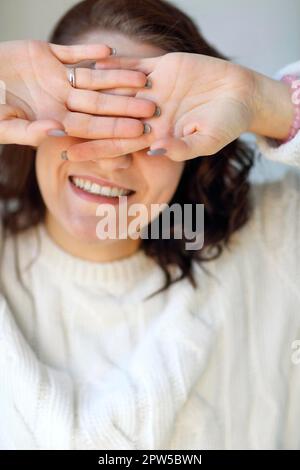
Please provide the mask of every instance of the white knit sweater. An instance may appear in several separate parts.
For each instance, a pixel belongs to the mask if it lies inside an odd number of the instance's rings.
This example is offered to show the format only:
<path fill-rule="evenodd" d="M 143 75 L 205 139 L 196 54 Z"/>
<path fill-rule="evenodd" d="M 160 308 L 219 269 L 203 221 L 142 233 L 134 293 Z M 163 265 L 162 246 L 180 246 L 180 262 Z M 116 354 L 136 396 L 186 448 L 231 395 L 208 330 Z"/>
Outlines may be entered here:
<path fill-rule="evenodd" d="M 257 138 L 259 148 L 266 158 L 288 163 L 288 171 L 281 180 L 252 186 L 254 211 L 250 221 L 233 236 L 233 247 L 216 260 L 205 264 L 212 277 L 195 265 L 195 273 L 199 286 L 196 290 L 185 280 L 147 301 L 142 299 L 159 287 L 164 279 L 160 268 L 141 251 L 128 258 L 108 263 L 94 263 L 73 257 L 57 246 L 48 235 L 43 225 L 28 230 L 17 237 L 2 238 L 0 317 L 0 449 L 300 449 L 300 364 L 293 348 L 300 337 L 300 168 L 300 131 L 292 141 L 273 149 L 271 139 Z M 300 62 L 294 65 L 300 75 Z"/>

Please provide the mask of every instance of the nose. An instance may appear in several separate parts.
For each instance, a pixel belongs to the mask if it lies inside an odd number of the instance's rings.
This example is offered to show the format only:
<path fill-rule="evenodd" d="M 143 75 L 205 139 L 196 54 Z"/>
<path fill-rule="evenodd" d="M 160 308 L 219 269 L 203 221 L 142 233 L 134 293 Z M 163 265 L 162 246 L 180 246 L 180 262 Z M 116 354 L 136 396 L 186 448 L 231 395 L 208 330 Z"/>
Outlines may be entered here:
<path fill-rule="evenodd" d="M 128 154 L 119 156 L 115 157 L 107 158 L 102 158 L 95 160 L 91 160 L 94 162 L 102 169 L 108 171 L 108 172 L 113 171 L 129 168 L 132 162 L 132 156 L 131 154 Z"/>

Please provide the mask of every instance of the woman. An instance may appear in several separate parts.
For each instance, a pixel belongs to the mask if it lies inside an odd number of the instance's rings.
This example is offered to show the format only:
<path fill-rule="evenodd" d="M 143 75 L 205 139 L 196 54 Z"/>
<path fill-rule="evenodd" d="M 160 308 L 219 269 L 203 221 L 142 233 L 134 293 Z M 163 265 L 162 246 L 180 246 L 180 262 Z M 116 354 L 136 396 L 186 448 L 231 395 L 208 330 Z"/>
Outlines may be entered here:
<path fill-rule="evenodd" d="M 293 121 L 293 109 L 289 86 L 232 64 L 205 41 L 189 17 L 161 0 L 130 2 L 95 0 L 80 2 L 61 19 L 50 39 L 51 46 L 41 43 L 1 44 L 0 67 L 8 89 L 8 104 L 2 109 L 1 140 L 5 145 L 1 157 L 2 236 L 0 342 L 1 406 L 0 447 L 4 449 L 268 449 L 299 448 L 300 439 L 298 430 L 300 377 L 294 353 L 300 334 L 297 257 L 299 253 L 299 174 L 291 169 L 281 181 L 262 185 L 249 185 L 248 176 L 254 160 L 253 151 L 236 138 L 247 129 L 256 133 L 267 158 L 299 164 L 300 133 L 285 143 Z M 186 250 L 185 239 L 145 239 L 133 238 L 98 240 L 96 208 L 107 202 L 120 211 L 116 196 L 109 192 L 112 185 L 127 198 L 128 205 L 141 202 L 148 210 L 153 203 L 205 204 L 204 247 L 198 250 Z M 66 65 L 86 59 L 97 61 L 93 73 L 86 67 L 76 71 L 76 89 L 66 82 Z M 204 73 L 199 74 L 197 93 L 191 96 L 190 76 L 197 64 Z M 165 144 L 170 153 L 149 156 L 145 150 Z M 97 68 L 110 68 L 114 61 L 123 67 L 122 71 L 99 74 Z M 132 59 L 108 58 L 111 47 Z M 151 67 L 152 88 L 144 88 Z M 135 65 L 145 71 L 125 69 Z"/>

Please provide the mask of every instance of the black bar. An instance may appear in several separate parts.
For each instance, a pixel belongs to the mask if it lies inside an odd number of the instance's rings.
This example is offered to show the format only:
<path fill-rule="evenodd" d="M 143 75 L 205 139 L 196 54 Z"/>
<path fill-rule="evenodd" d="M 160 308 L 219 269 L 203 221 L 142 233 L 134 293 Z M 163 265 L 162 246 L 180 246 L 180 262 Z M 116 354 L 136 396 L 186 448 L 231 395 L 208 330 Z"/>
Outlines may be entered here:
<path fill-rule="evenodd" d="M 247 465 L 253 466 L 265 463 L 269 465 L 274 464 L 284 467 L 289 461 L 293 464 L 293 459 L 297 458 L 296 450 L 226 450 L 174 450 L 170 451 L 166 450 L 146 450 L 126 451 L 118 450 L 114 451 L 110 450 L 103 450 L 99 451 L 95 450 L 77 450 L 73 451 L 67 450 L 2 450 L 0 453 L 0 468 L 7 468 L 15 466 L 19 467 L 24 466 L 43 468 L 43 464 L 48 466 L 60 464 L 89 466 L 88 468 L 101 467 L 105 465 L 117 466 L 123 468 L 135 469 L 142 465 L 146 468 L 147 466 L 154 466 L 177 465 L 182 464 L 186 466 L 194 466 L 206 468 L 220 466 L 238 466 L 242 469 Z"/>

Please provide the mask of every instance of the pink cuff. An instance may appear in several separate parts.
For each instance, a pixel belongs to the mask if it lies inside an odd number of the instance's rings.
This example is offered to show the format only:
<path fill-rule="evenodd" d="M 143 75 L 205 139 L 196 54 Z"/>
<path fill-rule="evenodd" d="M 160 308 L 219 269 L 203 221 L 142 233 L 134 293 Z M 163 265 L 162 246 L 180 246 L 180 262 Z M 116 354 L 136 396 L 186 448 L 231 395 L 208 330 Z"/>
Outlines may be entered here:
<path fill-rule="evenodd" d="M 294 105 L 294 119 L 287 138 L 281 141 L 281 143 L 285 143 L 293 139 L 297 133 L 300 129 L 300 78 L 295 75 L 288 74 L 290 75 L 284 75 L 280 80 L 290 85 L 292 92 L 291 98 Z"/>

